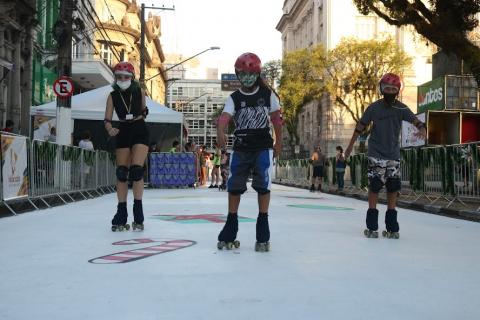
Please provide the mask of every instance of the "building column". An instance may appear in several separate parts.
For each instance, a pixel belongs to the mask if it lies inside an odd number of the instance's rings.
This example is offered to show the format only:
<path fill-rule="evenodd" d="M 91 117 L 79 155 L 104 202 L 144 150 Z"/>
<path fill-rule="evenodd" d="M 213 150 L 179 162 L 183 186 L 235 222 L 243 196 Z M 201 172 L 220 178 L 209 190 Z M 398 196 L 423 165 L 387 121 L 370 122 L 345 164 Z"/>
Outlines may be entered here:
<path fill-rule="evenodd" d="M 8 93 L 8 76 L 0 82 L 0 122 L 1 128 L 3 128 L 5 124 L 6 106 L 4 102 L 5 98 L 4 91 Z M 5 42 L 4 35 L 5 27 L 0 25 L 0 58 L 4 59 L 5 57 Z M 2 78 L 5 72 L 4 67 L 0 67 L 1 72 L 0 73 L 0 78 Z"/>
<path fill-rule="evenodd" d="M 29 53 L 25 57 L 23 71 L 23 76 L 21 80 L 22 88 L 22 98 L 20 114 L 20 134 L 27 136 L 29 136 L 30 132 L 30 108 L 32 100 L 32 76 L 33 72 L 32 67 L 32 50 L 33 52 L 32 34 L 33 30 L 29 29 L 27 33 L 26 31 L 24 42 L 24 52 Z"/>
<path fill-rule="evenodd" d="M 21 43 L 20 34 L 15 31 L 16 35 L 11 38 L 17 39 L 14 45 L 13 60 L 14 68 L 11 72 L 10 83 L 8 93 L 9 91 L 9 98 L 7 104 L 7 113 L 10 119 L 14 122 L 17 127 L 20 125 L 21 103 L 21 87 L 20 83 L 21 55 Z"/>

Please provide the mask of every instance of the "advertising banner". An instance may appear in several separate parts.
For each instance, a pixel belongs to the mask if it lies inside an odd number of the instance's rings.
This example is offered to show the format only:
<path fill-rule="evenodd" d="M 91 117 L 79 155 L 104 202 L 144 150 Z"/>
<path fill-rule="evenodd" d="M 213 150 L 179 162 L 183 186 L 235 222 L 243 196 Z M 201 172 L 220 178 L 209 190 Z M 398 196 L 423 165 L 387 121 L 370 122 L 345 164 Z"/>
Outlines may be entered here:
<path fill-rule="evenodd" d="M 9 200 L 28 196 L 28 183 L 27 156 L 27 145 L 26 137 L 20 136 L 3 135 L 2 133 L 1 138 L 2 181 L 3 191 L 3 200 Z"/>
<path fill-rule="evenodd" d="M 423 113 L 429 110 L 443 110 L 445 107 L 445 86 L 444 77 L 440 77 L 433 80 L 422 85 L 418 86 L 417 99 L 418 102 L 417 109 L 419 113 Z"/>
<path fill-rule="evenodd" d="M 421 137 L 417 128 L 410 123 L 403 120 L 402 125 L 402 132 L 401 147 L 405 147 L 422 146 L 426 144 L 426 142 L 425 138 Z M 417 115 L 417 118 L 421 121 L 425 123 L 426 115 L 426 113 L 422 113 Z"/>

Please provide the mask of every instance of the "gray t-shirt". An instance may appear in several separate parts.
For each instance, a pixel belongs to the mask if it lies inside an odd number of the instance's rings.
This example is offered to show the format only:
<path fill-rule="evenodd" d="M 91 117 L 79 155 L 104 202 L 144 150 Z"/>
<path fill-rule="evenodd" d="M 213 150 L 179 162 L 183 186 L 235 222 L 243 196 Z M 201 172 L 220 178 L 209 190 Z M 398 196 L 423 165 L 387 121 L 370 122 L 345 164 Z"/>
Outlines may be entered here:
<path fill-rule="evenodd" d="M 396 160 L 400 159 L 400 151 L 399 138 L 402 125 L 402 120 L 412 123 L 416 118 L 412 111 L 404 104 L 398 101 L 396 101 L 394 106 L 388 106 L 382 98 L 373 103 L 367 108 L 360 121 L 363 125 L 368 125 L 373 122 L 372 128 L 370 133 L 368 145 L 368 156 L 386 160 Z"/>

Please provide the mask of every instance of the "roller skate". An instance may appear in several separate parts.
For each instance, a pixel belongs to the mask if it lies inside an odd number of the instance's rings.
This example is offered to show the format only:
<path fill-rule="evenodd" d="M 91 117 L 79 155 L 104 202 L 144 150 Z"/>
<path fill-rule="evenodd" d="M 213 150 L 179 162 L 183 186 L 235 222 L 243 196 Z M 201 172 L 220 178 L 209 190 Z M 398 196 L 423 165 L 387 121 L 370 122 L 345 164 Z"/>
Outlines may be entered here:
<path fill-rule="evenodd" d="M 238 231 L 238 218 L 237 214 L 228 213 L 227 220 L 222 230 L 218 236 L 218 240 L 217 247 L 220 251 L 224 248 L 231 250 L 235 248 L 240 248 L 240 241 L 236 240 L 236 238 Z"/>
<path fill-rule="evenodd" d="M 225 191 L 226 189 L 226 184 L 222 183 L 223 184 L 219 185 L 219 191 Z"/>
<path fill-rule="evenodd" d="M 314 184 L 312 184 L 309 190 L 311 192 L 315 192 L 315 188 Z"/>
<path fill-rule="evenodd" d="M 143 231 L 144 227 L 143 223 L 144 219 L 143 211 L 142 200 L 134 200 L 133 210 L 134 220 L 132 223 L 132 227 L 133 231 L 138 230 L 136 229 Z"/>
<path fill-rule="evenodd" d="M 255 244 L 255 251 L 260 252 L 268 252 L 270 249 L 270 245 L 269 241 L 270 237 L 270 233 L 268 221 L 268 214 L 264 213 L 260 213 L 257 219 L 256 230 L 256 236 L 257 240 Z"/>
<path fill-rule="evenodd" d="M 117 212 L 113 218 L 112 221 L 112 225 L 111 229 L 113 232 L 118 231 L 129 230 L 131 225 L 127 224 L 128 211 L 127 213 L 126 201 L 121 203 L 118 203 L 117 208 Z"/>
<path fill-rule="evenodd" d="M 378 210 L 369 208 L 367 212 L 366 221 L 367 229 L 364 230 L 364 235 L 368 238 L 378 238 Z"/>
<path fill-rule="evenodd" d="M 394 209 L 388 209 L 386 213 L 385 218 L 386 230 L 382 232 L 382 236 L 386 238 L 393 239 L 399 239 L 400 236 L 399 231 L 399 225 L 397 221 L 397 211 Z"/>

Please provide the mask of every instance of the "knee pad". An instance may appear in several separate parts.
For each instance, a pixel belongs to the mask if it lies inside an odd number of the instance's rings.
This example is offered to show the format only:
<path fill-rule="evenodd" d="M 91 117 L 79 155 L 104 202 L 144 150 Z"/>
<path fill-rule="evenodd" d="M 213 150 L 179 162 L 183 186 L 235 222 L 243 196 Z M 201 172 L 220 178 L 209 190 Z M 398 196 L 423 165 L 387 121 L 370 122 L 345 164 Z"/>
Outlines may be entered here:
<path fill-rule="evenodd" d="M 247 190 L 228 190 L 229 193 L 235 196 L 241 195 Z"/>
<path fill-rule="evenodd" d="M 388 178 L 385 185 L 388 193 L 392 193 L 397 192 L 401 190 L 401 180 L 398 178 Z"/>
<path fill-rule="evenodd" d="M 369 183 L 369 190 L 374 193 L 378 193 L 383 187 L 383 183 L 381 179 L 379 177 L 375 176 L 372 178 L 370 178 Z"/>
<path fill-rule="evenodd" d="M 262 195 L 269 194 L 270 192 L 270 190 L 263 188 L 254 188 L 258 194 Z"/>
<path fill-rule="evenodd" d="M 127 182 L 129 170 L 126 166 L 118 166 L 116 170 L 116 176 L 118 180 L 118 181 L 123 182 Z"/>
<path fill-rule="evenodd" d="M 132 181 L 139 181 L 143 178 L 144 170 L 143 166 L 135 165 L 131 165 L 129 171 L 129 180 Z"/>

